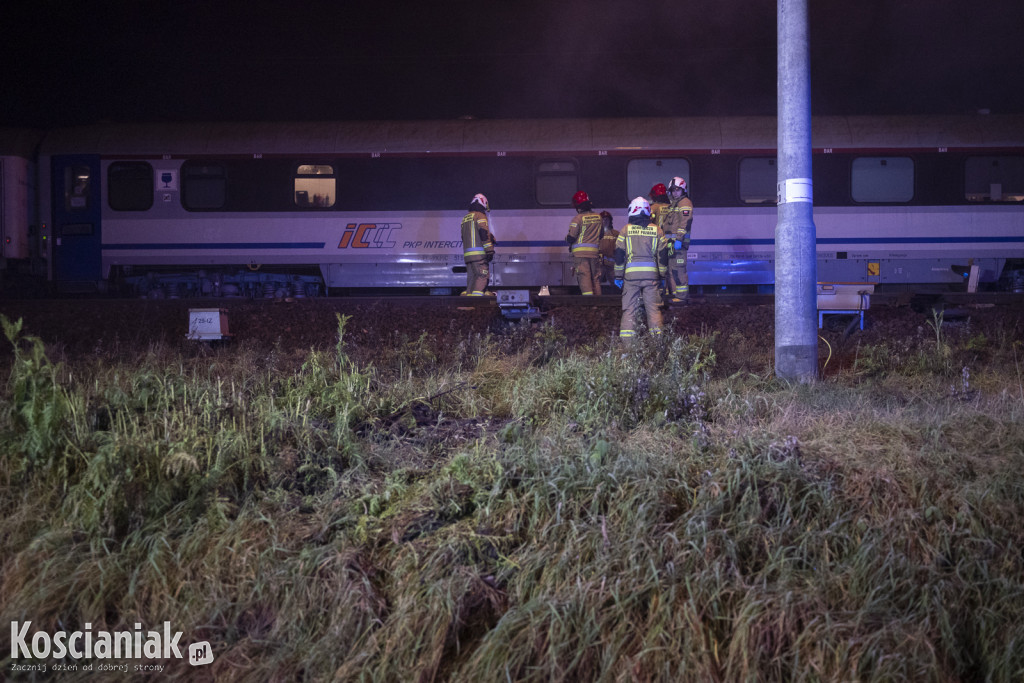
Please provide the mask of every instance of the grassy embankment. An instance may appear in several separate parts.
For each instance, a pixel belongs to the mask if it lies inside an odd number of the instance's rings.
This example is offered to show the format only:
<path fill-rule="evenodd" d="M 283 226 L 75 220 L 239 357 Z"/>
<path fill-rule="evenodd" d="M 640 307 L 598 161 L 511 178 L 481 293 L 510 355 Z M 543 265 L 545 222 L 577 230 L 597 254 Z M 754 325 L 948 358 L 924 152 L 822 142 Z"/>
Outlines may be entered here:
<path fill-rule="evenodd" d="M 41 342 L 3 320 L 14 349 L 0 417 L 0 623 L 32 620 L 33 630 L 154 628 L 168 620 L 188 642 L 210 640 L 217 660 L 202 670 L 171 660 L 165 673 L 189 679 L 200 673 L 226 680 L 722 680 L 1021 680 L 1024 675 L 1024 355 L 1016 332 L 950 344 L 935 320 L 935 341 L 912 351 L 862 347 L 853 368 L 816 385 L 787 385 L 764 373 L 724 376 L 716 368 L 717 335 L 646 340 L 625 356 L 608 343 L 566 350 L 553 326 L 520 329 L 507 337 L 469 336 L 459 348 L 440 351 L 424 336 L 376 352 L 373 363 L 353 361 L 344 344 L 345 318 L 339 318 L 337 348 L 309 351 L 300 368 L 282 370 L 278 357 L 240 346 L 202 356 L 159 347 L 127 360 L 99 357 L 72 366 L 49 361 Z M 9 641 L 5 631 L 2 669 L 10 676 Z"/>

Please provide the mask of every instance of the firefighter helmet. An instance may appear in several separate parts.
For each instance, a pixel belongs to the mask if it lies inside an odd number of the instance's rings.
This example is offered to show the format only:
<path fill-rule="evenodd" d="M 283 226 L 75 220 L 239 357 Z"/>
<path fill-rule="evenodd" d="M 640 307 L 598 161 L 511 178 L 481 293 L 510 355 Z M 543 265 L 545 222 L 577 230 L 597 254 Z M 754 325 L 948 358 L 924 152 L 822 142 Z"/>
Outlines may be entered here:
<path fill-rule="evenodd" d="M 482 206 L 486 212 L 490 211 L 489 203 L 485 195 L 478 193 L 474 195 L 471 204 L 478 204 Z"/>
<path fill-rule="evenodd" d="M 651 189 L 649 194 L 652 198 L 668 194 L 666 187 L 663 183 L 659 183 L 654 185 Z"/>
<path fill-rule="evenodd" d="M 572 202 L 575 208 L 583 204 L 590 201 L 589 197 L 586 192 L 582 191 L 578 191 L 573 195 Z"/>
<path fill-rule="evenodd" d="M 627 216 L 632 217 L 642 214 L 650 216 L 651 210 L 649 201 L 642 197 L 637 197 L 630 203 Z"/>
<path fill-rule="evenodd" d="M 687 184 L 684 178 L 680 177 L 674 177 L 670 182 L 669 186 L 669 190 L 680 189 L 685 193 L 687 192 Z"/>

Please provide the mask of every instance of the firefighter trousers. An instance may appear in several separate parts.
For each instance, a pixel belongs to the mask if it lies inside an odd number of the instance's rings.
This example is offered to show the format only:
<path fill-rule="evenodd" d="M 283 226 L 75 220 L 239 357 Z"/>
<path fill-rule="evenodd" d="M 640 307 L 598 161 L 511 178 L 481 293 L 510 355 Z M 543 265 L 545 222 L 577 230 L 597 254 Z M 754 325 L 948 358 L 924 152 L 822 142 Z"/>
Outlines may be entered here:
<path fill-rule="evenodd" d="M 689 293 L 687 267 L 687 251 L 685 250 L 676 250 L 674 255 L 669 262 L 669 293 L 676 298 L 681 299 L 686 299 Z"/>
<path fill-rule="evenodd" d="M 573 257 L 574 267 L 578 284 L 583 295 L 601 295 L 601 287 L 600 279 L 601 271 L 599 258 L 593 258 Z"/>
<path fill-rule="evenodd" d="M 471 296 L 480 296 L 484 295 L 489 279 L 489 268 L 486 260 L 466 262 L 467 280 L 467 288 L 465 294 Z"/>
<path fill-rule="evenodd" d="M 649 279 L 642 280 L 625 280 L 623 285 L 622 304 L 622 315 L 620 325 L 620 339 L 627 342 L 636 336 L 636 321 L 641 309 L 645 310 L 647 325 L 652 334 L 660 334 L 662 326 L 662 314 L 659 307 L 660 301 L 659 280 Z"/>

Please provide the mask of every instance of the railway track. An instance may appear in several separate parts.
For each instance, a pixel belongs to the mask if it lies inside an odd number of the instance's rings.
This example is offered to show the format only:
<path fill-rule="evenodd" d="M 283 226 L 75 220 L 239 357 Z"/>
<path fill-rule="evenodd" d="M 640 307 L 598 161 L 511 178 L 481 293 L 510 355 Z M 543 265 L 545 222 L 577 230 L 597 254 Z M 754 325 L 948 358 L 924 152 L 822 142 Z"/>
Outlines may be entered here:
<path fill-rule="evenodd" d="M 233 341 L 265 348 L 294 349 L 331 348 L 338 342 L 339 315 L 346 319 L 345 339 L 357 349 L 393 344 L 404 338 L 414 339 L 422 335 L 447 339 L 449 344 L 461 344 L 469 332 L 485 333 L 502 320 L 511 321 L 517 318 L 502 315 L 495 297 L 379 296 L 338 296 L 288 300 L 238 297 L 160 299 L 76 298 L 0 299 L 0 313 L 11 321 L 24 320 L 24 334 L 36 336 L 67 354 L 140 354 L 156 342 L 181 345 L 189 332 L 194 309 L 224 309 Z M 863 318 L 865 339 L 919 336 L 923 320 L 931 320 L 933 307 L 942 305 L 945 322 L 969 318 L 976 324 L 1007 324 L 1012 331 L 1024 317 L 1024 295 L 1004 293 L 948 293 L 942 297 L 876 295 Z M 774 297 L 762 294 L 717 294 L 700 297 L 692 305 L 668 308 L 665 316 L 681 329 L 719 330 L 743 335 L 769 344 L 774 330 Z M 617 333 L 621 297 L 614 295 L 591 297 L 561 294 L 549 296 L 532 296 L 527 303 L 537 314 L 519 316 L 553 322 L 566 336 L 568 345 Z M 831 321 L 826 327 L 834 330 L 837 322 L 855 329 L 857 317 Z M 0 360 L 9 348 L 0 343 Z"/>
<path fill-rule="evenodd" d="M 917 308 L 940 306 L 944 308 L 986 305 L 1024 307 L 1024 293 L 1004 292 L 946 292 L 942 293 L 876 292 L 870 298 L 870 307 L 891 306 L 911 306 Z M 321 297 L 319 299 L 362 305 L 384 302 L 395 305 L 467 308 L 500 308 L 496 296 L 472 297 L 440 295 L 402 294 L 352 295 Z M 530 293 L 529 304 L 543 311 L 566 307 L 621 307 L 621 296 L 617 293 L 586 297 L 574 294 L 541 295 Z M 750 293 L 713 293 L 694 296 L 687 304 L 666 304 L 668 309 L 682 309 L 700 306 L 738 306 L 773 305 L 776 297 L 772 294 Z M 274 298 L 222 297 L 170 298 L 199 306 L 210 306 L 240 300 L 276 302 Z M 27 297 L 23 300 L 36 302 L 80 300 L 134 301 L 130 299 L 96 296 L 48 298 Z M 11 301 L 22 299 L 19 297 L 9 297 Z M 139 302 L 155 300 L 143 298 Z"/>
<path fill-rule="evenodd" d="M 939 306 L 943 308 L 977 305 L 1024 306 L 1024 293 L 1002 292 L 947 292 L 943 293 L 877 292 L 870 297 L 870 306 L 909 306 L 920 308 Z M 586 296 L 567 294 L 537 295 L 531 293 L 530 304 L 542 310 L 575 306 L 610 307 L 621 307 L 621 296 L 616 293 L 597 296 Z M 715 293 L 695 296 L 685 305 L 668 304 L 666 308 L 673 309 L 700 306 L 734 306 L 773 305 L 776 297 L 772 294 L 740 293 Z M 499 307 L 495 297 L 424 296 L 397 296 L 385 298 L 391 302 L 428 303 L 449 305 L 459 307 Z M 362 302 L 379 301 L 383 297 L 344 297 L 345 301 Z"/>

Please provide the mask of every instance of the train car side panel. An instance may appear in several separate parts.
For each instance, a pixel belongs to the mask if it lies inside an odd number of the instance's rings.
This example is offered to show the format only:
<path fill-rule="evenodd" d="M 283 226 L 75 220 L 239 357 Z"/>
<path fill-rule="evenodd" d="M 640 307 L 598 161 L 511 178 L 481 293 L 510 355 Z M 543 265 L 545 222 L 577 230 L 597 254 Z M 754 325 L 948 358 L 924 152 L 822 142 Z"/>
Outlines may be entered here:
<path fill-rule="evenodd" d="M 65 289 L 130 280 L 149 292 L 150 282 L 175 282 L 189 292 L 206 292 L 202 279 L 222 281 L 228 274 L 251 287 L 275 288 L 275 278 L 293 279 L 304 288 L 461 287 L 466 281 L 458 227 L 471 195 L 481 191 L 490 198 L 498 252 L 490 270 L 493 287 L 574 286 L 571 258 L 565 242 L 573 192 L 584 189 L 621 229 L 629 199 L 676 174 L 686 177 L 695 206 L 690 253 L 690 282 L 696 287 L 773 287 L 776 220 L 775 120 L 767 116 L 713 119 L 657 119 L 323 123 L 94 126 L 50 132 L 39 156 L 41 222 L 54 231 L 52 278 Z M 815 217 L 819 280 L 871 282 L 881 286 L 963 288 L 968 271 L 989 286 L 1024 274 L 1024 143 L 1020 138 L 1022 117 L 831 117 L 814 120 Z"/>

